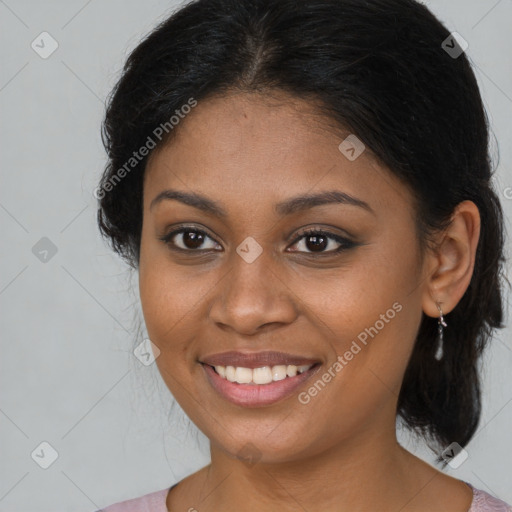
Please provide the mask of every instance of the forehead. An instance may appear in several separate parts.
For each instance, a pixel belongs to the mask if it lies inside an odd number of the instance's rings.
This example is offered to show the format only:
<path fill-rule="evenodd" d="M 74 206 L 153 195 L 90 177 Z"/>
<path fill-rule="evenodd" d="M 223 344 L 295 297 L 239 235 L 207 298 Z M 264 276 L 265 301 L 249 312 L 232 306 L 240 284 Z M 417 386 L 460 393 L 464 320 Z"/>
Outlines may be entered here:
<path fill-rule="evenodd" d="M 351 134 L 320 114 L 315 104 L 276 93 L 271 97 L 244 93 L 208 99 L 200 102 L 179 124 L 172 140 L 151 155 L 146 168 L 144 195 L 145 209 L 157 193 L 166 188 L 192 190 L 228 202 L 245 204 L 260 203 L 310 191 L 337 189 L 375 204 L 393 208 L 401 201 L 403 207 L 410 206 L 411 197 L 403 184 L 379 162 L 367 148 L 354 160 L 349 160 L 339 148 L 340 143 Z"/>

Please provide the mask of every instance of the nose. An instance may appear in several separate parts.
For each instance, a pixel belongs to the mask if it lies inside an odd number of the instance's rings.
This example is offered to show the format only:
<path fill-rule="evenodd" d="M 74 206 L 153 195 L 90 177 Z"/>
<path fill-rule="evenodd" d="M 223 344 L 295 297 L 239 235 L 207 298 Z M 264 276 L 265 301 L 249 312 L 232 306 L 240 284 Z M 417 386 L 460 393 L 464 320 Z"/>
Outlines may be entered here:
<path fill-rule="evenodd" d="M 292 323 L 298 317 L 298 309 L 294 295 L 288 284 L 282 270 L 275 262 L 271 262 L 264 254 L 250 264 L 245 261 L 236 254 L 232 257 L 231 270 L 220 283 L 209 311 L 210 320 L 223 330 L 232 330 L 239 334 L 252 335 L 274 328 Z"/>

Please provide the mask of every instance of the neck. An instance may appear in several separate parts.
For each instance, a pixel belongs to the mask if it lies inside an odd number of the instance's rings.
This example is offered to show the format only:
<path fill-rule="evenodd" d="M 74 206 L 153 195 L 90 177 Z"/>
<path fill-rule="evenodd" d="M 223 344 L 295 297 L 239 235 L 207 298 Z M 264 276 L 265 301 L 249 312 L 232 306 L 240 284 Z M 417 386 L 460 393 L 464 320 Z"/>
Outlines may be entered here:
<path fill-rule="evenodd" d="M 419 489 L 435 476 L 437 471 L 410 454 L 397 443 L 394 423 L 392 429 L 362 432 L 337 446 L 314 454 L 286 462 L 258 461 L 254 464 L 236 459 L 214 445 L 211 449 L 212 463 L 202 471 L 202 483 L 195 488 L 203 489 L 194 508 L 203 511 L 222 510 L 226 512 L 244 509 L 248 512 L 264 510 L 321 510 L 325 512 L 352 512 L 356 510 L 399 510 L 412 499 Z M 418 462 L 423 466 L 422 472 L 411 471 L 413 466 L 419 469 Z M 431 469 L 430 475 L 424 466 Z"/>

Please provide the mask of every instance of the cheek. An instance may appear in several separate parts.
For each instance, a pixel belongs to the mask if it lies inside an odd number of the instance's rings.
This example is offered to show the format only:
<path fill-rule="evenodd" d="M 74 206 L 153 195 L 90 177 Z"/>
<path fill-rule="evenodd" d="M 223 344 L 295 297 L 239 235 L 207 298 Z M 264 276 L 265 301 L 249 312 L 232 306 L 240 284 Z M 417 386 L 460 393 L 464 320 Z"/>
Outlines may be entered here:
<path fill-rule="evenodd" d="M 163 357 L 159 357 L 157 361 L 160 364 L 162 359 L 167 359 L 164 355 L 170 351 L 179 350 L 179 341 L 182 336 L 178 335 L 179 320 L 184 317 L 191 308 L 190 288 L 180 283 L 180 274 L 169 269 L 169 263 L 162 255 L 160 250 L 153 245 L 145 242 L 143 236 L 141 246 L 141 252 L 139 268 L 139 292 L 144 319 L 149 337 L 161 351 Z M 175 340 L 171 344 L 170 340 Z"/>
<path fill-rule="evenodd" d="M 169 270 L 169 265 L 156 259 L 143 261 L 142 256 L 139 274 L 139 289 L 144 319 L 149 338 L 161 350 L 156 362 L 159 372 L 166 385 L 174 397 L 190 414 L 189 393 L 193 390 L 194 381 L 192 377 L 194 369 L 195 361 L 190 348 L 193 337 L 190 320 L 196 312 L 198 297 L 196 288 L 181 278 L 179 272 Z"/>
<path fill-rule="evenodd" d="M 166 251 L 156 250 L 141 251 L 139 271 L 139 289 L 143 315 L 149 338 L 160 349 L 160 354 L 156 361 L 160 374 L 173 395 L 194 419 L 194 411 L 189 410 L 190 393 L 197 395 L 195 388 L 195 380 L 202 369 L 197 363 L 198 349 L 197 345 L 198 331 L 208 314 L 208 306 L 210 298 L 215 291 L 220 277 L 213 272 L 201 272 L 196 267 L 179 266 L 171 262 Z M 183 389 L 189 390 L 184 394 Z"/>
<path fill-rule="evenodd" d="M 340 267 L 331 272 L 314 275 L 305 272 L 291 284 L 295 295 L 301 298 L 306 313 L 311 312 L 311 322 L 317 325 L 331 327 L 335 336 L 343 339 L 356 336 L 366 328 L 371 326 L 390 310 L 384 321 L 389 319 L 391 323 L 396 324 L 395 317 L 405 317 L 402 312 L 399 316 L 393 308 L 393 304 L 398 301 L 403 307 L 407 303 L 417 300 L 417 293 L 419 269 L 416 256 L 413 252 L 397 251 L 391 239 L 387 244 L 377 242 L 371 246 L 361 247 L 356 257 L 345 268 Z M 380 330 L 383 330 L 379 322 Z"/>
<path fill-rule="evenodd" d="M 199 280 L 184 279 L 176 270 L 172 271 L 156 264 L 152 264 L 150 269 L 141 273 L 139 280 L 139 287 L 143 314 L 149 337 L 160 349 L 164 353 L 171 353 L 175 354 L 182 351 L 184 347 L 188 345 L 193 333 L 190 327 L 195 324 L 194 320 L 201 312 L 203 307 L 201 298 L 208 293 L 208 287 Z"/>
<path fill-rule="evenodd" d="M 143 228 L 139 269 L 139 292 L 144 318 L 150 337 L 160 348 L 169 349 L 169 340 L 174 339 L 177 344 L 181 335 L 177 340 L 175 334 L 182 329 L 188 318 L 195 315 L 201 306 L 202 298 L 206 296 L 212 287 L 207 272 L 200 278 L 191 279 L 191 275 L 194 271 L 192 267 L 181 267 L 171 262 L 169 251 L 162 242 L 150 239 L 149 229 Z M 194 275 L 198 273 L 196 268 Z"/>
<path fill-rule="evenodd" d="M 381 387 L 383 393 L 399 390 L 401 382 L 421 319 L 421 290 L 418 281 L 419 272 L 417 255 L 411 252 L 397 250 L 398 245 L 391 240 L 388 244 L 380 244 L 377 256 L 369 246 L 366 254 L 360 255 L 359 262 L 325 280 L 325 284 L 317 287 L 317 291 L 306 293 L 306 288 L 297 294 L 308 298 L 307 308 L 310 312 L 310 321 L 319 327 L 328 342 L 331 355 L 331 372 L 336 375 L 333 388 L 343 389 L 347 407 L 355 406 L 359 400 L 376 392 L 375 386 Z M 337 356 L 339 365 L 334 367 Z"/>

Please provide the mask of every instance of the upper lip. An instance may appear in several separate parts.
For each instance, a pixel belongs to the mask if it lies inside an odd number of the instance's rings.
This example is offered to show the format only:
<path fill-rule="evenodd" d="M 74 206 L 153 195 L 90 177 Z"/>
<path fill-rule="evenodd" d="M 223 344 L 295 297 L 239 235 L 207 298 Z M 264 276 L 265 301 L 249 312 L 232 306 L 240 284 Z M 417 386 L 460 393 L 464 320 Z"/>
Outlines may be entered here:
<path fill-rule="evenodd" d="M 265 366 L 286 365 L 295 365 L 297 366 L 314 364 L 319 362 L 319 360 L 282 352 L 269 351 L 265 351 L 253 353 L 248 353 L 233 351 L 230 351 L 207 356 L 201 359 L 200 362 L 211 366 L 230 366 L 250 368 L 252 369 Z"/>

